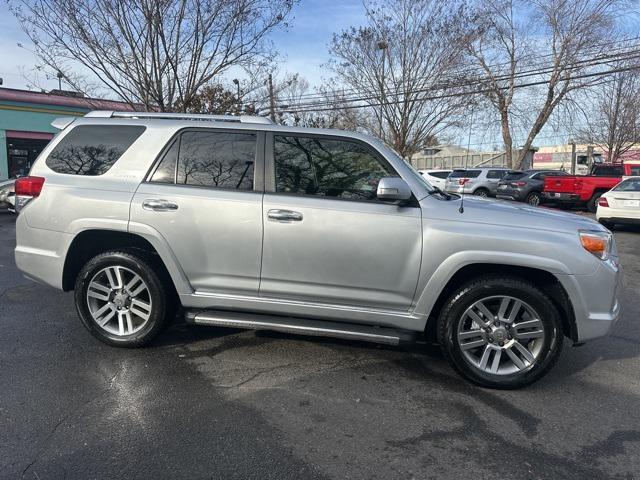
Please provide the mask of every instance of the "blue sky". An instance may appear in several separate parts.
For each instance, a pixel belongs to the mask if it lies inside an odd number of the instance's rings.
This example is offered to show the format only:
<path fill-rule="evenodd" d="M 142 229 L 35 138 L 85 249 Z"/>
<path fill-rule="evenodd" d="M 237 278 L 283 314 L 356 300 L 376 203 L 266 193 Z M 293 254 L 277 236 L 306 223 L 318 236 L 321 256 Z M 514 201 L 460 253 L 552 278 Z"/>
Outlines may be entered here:
<path fill-rule="evenodd" d="M 328 45 L 333 33 L 353 25 L 361 25 L 364 21 L 364 11 L 361 0 L 302 0 L 293 11 L 293 16 L 290 20 L 291 25 L 287 31 L 277 31 L 270 37 L 283 57 L 280 67 L 281 72 L 301 73 L 313 86 L 319 84 L 321 78 L 330 76 L 321 66 L 328 60 Z M 21 72 L 30 73 L 37 61 L 31 53 L 16 44 L 20 42 L 29 47 L 30 41 L 22 32 L 17 21 L 9 11 L 6 2 L 2 1 L 0 5 L 0 76 L 4 81 L 3 86 L 13 88 L 25 88 L 28 83 Z M 42 79 L 45 88 L 57 88 L 57 80 L 47 82 Z"/>

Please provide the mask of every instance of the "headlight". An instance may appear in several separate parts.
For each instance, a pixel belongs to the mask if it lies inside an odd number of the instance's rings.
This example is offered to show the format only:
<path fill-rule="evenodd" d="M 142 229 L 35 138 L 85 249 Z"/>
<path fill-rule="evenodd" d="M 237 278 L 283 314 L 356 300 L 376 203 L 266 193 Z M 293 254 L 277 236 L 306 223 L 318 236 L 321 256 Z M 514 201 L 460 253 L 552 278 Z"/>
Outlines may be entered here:
<path fill-rule="evenodd" d="M 602 260 L 605 260 L 609 258 L 611 248 L 612 238 L 611 233 L 599 231 L 579 230 L 579 235 L 582 246 L 591 253 Z"/>

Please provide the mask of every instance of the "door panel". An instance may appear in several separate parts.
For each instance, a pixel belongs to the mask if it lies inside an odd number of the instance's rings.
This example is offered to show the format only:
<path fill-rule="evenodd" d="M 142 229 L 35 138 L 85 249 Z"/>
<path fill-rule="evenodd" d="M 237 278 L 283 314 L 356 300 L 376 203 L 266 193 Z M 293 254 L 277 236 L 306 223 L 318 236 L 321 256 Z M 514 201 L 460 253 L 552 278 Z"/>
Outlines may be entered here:
<path fill-rule="evenodd" d="M 420 208 L 402 208 L 392 205 L 369 202 L 352 202 L 320 198 L 267 194 L 264 201 L 264 246 L 260 293 L 264 297 L 286 298 L 321 303 L 329 303 L 406 310 L 411 306 L 417 283 L 421 259 L 422 234 Z M 270 210 L 287 210 L 301 214 L 302 219 L 298 221 L 280 221 L 267 216 Z"/>
<path fill-rule="evenodd" d="M 168 243 L 195 291 L 200 292 L 257 295 L 258 291 L 262 240 L 262 194 L 254 192 L 241 192 L 149 183 L 140 186 L 132 201 L 131 221 L 149 225 L 156 229 Z M 160 211 L 143 208 L 142 203 L 151 200 L 163 200 L 175 204 L 178 208 Z"/>
<path fill-rule="evenodd" d="M 131 204 L 131 221 L 151 226 L 167 241 L 195 292 L 258 296 L 262 249 L 263 224 L 262 218 L 264 134 L 247 131 L 226 131 L 222 129 L 185 129 L 170 142 L 149 177 L 149 181 L 140 185 Z"/>
<path fill-rule="evenodd" d="M 264 234 L 260 295 L 316 303 L 408 310 L 412 303 L 419 275 L 422 243 L 421 213 L 419 206 L 403 207 L 377 201 L 376 192 L 380 178 L 398 175 L 394 169 L 378 151 L 369 144 L 350 138 L 320 135 L 283 134 L 267 135 L 265 153 L 265 193 L 263 210 Z"/>

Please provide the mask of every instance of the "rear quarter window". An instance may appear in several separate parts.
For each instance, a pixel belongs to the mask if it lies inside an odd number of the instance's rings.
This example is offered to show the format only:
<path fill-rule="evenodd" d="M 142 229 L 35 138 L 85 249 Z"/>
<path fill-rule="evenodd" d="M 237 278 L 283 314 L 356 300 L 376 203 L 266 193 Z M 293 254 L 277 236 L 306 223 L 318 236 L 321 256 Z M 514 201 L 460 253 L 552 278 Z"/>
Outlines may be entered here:
<path fill-rule="evenodd" d="M 106 173 L 118 160 L 124 153 L 144 132 L 145 127 L 139 126 L 113 125 L 82 125 L 72 129 L 54 148 L 47 158 L 46 165 L 52 170 L 57 173 L 76 175 L 97 176 Z"/>

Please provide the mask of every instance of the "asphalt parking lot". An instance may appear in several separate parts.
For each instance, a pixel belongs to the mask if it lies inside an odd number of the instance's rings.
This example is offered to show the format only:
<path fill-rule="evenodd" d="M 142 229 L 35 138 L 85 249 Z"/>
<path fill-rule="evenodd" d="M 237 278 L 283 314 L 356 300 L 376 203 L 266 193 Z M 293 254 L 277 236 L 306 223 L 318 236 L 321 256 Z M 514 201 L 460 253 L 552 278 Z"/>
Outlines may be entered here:
<path fill-rule="evenodd" d="M 148 349 L 128 350 L 111 348 L 90 337 L 76 316 L 72 295 L 33 283 L 20 276 L 12 259 L 15 242 L 14 216 L 0 212 L 0 478 L 129 478 L 257 478 L 337 478 L 360 479 L 417 478 L 640 478 L 640 228 L 615 232 L 625 272 L 624 312 L 611 337 L 577 348 L 566 347 L 556 369 L 532 387 L 517 391 L 492 391 L 475 387 L 458 377 L 440 356 L 417 347 L 391 348 L 338 340 L 298 337 L 270 333 L 175 325 Z"/>

